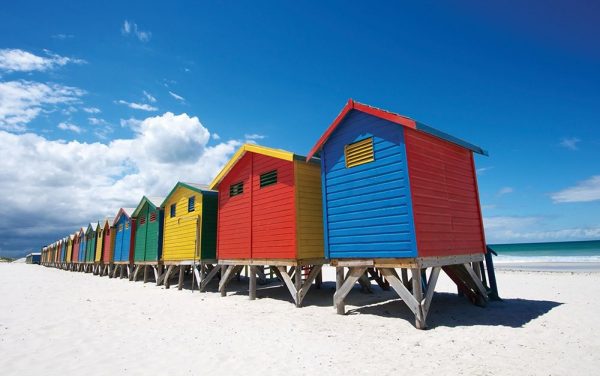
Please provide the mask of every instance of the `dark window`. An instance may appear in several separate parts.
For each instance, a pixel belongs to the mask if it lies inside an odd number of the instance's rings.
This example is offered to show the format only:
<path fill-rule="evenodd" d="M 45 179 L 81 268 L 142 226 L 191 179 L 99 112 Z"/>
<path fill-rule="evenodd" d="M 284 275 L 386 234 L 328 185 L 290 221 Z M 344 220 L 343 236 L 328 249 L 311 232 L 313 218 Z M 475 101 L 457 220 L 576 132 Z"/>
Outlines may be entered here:
<path fill-rule="evenodd" d="M 156 212 L 152 212 L 150 216 L 150 222 L 155 222 L 157 217 L 157 216 Z"/>
<path fill-rule="evenodd" d="M 171 204 L 170 209 L 170 217 L 175 217 L 176 215 L 176 204 L 174 203 L 175 204 Z"/>
<path fill-rule="evenodd" d="M 192 196 L 188 198 L 188 212 L 193 212 L 195 209 L 195 196 Z"/>
<path fill-rule="evenodd" d="M 236 196 L 242 194 L 243 192 L 243 182 L 241 182 L 234 184 L 230 185 L 229 194 L 230 192 L 230 197 Z"/>
<path fill-rule="evenodd" d="M 277 182 L 277 170 L 273 170 L 260 175 L 260 188 L 264 187 L 278 183 Z"/>

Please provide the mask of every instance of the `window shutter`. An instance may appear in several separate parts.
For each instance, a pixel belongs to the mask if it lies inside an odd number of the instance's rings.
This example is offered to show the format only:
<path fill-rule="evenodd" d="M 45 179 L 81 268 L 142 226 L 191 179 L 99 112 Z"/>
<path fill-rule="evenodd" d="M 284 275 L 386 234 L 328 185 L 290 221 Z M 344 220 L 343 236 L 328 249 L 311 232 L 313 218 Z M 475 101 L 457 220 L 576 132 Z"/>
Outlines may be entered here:
<path fill-rule="evenodd" d="M 150 216 L 150 222 L 155 222 L 157 217 L 156 212 L 152 212 Z"/>
<path fill-rule="evenodd" d="M 192 196 L 188 198 L 188 212 L 193 212 L 195 209 L 195 196 Z"/>
<path fill-rule="evenodd" d="M 243 182 L 241 182 L 234 184 L 230 185 L 229 192 L 230 197 L 233 197 L 239 195 L 243 193 Z"/>
<path fill-rule="evenodd" d="M 348 168 L 354 167 L 374 161 L 373 142 L 373 138 L 372 137 L 353 143 L 346 145 L 344 149 L 346 166 Z"/>
<path fill-rule="evenodd" d="M 278 183 L 277 182 L 277 170 L 273 170 L 260 175 L 260 188 L 264 187 Z"/>

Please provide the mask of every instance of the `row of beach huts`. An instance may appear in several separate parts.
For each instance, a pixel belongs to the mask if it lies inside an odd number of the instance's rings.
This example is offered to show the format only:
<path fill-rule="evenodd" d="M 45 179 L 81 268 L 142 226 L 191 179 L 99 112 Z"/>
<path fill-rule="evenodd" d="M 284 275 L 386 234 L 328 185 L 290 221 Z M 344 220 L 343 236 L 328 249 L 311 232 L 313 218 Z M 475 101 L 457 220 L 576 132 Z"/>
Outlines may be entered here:
<path fill-rule="evenodd" d="M 165 197 L 142 197 L 136 208 L 120 208 L 113 217 L 98 220 L 41 249 L 41 265 L 103 276 L 150 280 L 168 287 L 176 277 L 181 290 L 185 278 L 191 278 L 194 287 L 204 292 L 211 280 L 218 281 L 218 289 L 224 297 L 230 280 L 244 272 L 248 278 L 250 299 L 255 299 L 257 280 L 278 279 L 289 290 L 298 308 L 313 284 L 320 284 L 322 265 L 336 266 L 336 289 L 332 302 L 340 315 L 345 312 L 344 299 L 357 282 L 368 290 L 374 280 L 383 289 L 393 289 L 414 314 L 416 327 L 424 328 L 438 277 L 442 270 L 456 283 L 459 292 L 478 305 L 484 305 L 488 298 L 488 283 L 494 285 L 491 258 L 487 255 L 473 154 L 488 154 L 481 148 L 401 115 L 349 100 L 338 116 L 305 157 L 287 151 L 250 144 L 243 145 L 209 185 L 178 182 Z"/>

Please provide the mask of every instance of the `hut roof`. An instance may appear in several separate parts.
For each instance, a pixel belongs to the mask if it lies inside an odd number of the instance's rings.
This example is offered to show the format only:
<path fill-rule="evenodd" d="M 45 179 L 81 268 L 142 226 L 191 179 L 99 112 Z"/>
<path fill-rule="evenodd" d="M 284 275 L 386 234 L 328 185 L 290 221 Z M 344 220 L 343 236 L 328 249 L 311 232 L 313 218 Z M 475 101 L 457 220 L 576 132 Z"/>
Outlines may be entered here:
<path fill-rule="evenodd" d="M 249 152 L 260 154 L 288 161 L 292 161 L 296 159 L 301 160 L 309 160 L 309 158 L 284 150 L 267 147 L 254 144 L 248 144 L 248 143 L 241 146 L 210 184 L 210 189 L 215 189 L 223 179 L 246 153 Z M 315 164 L 319 159 L 315 159 Z"/>
<path fill-rule="evenodd" d="M 143 196 L 135 210 L 134 210 L 132 214 L 133 218 L 138 216 L 140 211 L 146 202 L 150 204 L 153 208 L 157 208 L 161 206 L 161 205 L 165 199 L 165 197 L 153 196 L 149 197 L 145 196 Z"/>
<path fill-rule="evenodd" d="M 331 125 L 328 128 L 313 147 L 308 154 L 307 160 L 312 157 L 318 154 L 323 145 L 347 115 L 353 110 L 360 111 L 367 114 L 384 119 L 396 124 L 432 135 L 433 136 L 483 155 L 488 155 L 487 151 L 478 146 L 416 121 L 408 117 L 364 104 L 349 99 L 347 103 Z"/>
<path fill-rule="evenodd" d="M 172 194 L 180 187 L 184 187 L 202 194 L 217 194 L 217 192 L 209 188 L 209 186 L 203 184 L 184 182 L 178 182 L 172 189 L 166 197 L 165 197 L 160 205 L 161 207 L 164 206 Z"/>
<path fill-rule="evenodd" d="M 131 218 L 132 216 L 133 211 L 134 213 L 135 208 L 120 208 L 118 212 L 113 221 L 113 225 L 117 225 L 116 224 L 121 216 L 123 214 L 127 216 L 127 218 Z"/>

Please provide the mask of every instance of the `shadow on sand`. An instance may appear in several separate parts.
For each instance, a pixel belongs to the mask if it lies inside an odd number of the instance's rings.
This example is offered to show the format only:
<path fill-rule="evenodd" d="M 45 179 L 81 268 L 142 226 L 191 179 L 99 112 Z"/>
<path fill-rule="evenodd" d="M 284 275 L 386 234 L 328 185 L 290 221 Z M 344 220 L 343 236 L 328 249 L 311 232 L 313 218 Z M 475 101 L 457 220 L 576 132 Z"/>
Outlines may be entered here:
<path fill-rule="evenodd" d="M 452 293 L 440 293 L 436 292 L 433 299 L 427 320 L 428 328 L 441 327 L 454 327 L 480 325 L 519 328 L 536 319 L 546 314 L 563 303 L 552 301 L 520 299 L 504 299 L 500 302 L 490 301 L 484 309 L 473 305 L 465 298 Z M 367 314 L 390 318 L 397 318 L 406 320 L 412 323 L 414 319 L 414 315 L 398 297 L 394 291 L 385 291 L 374 285 L 372 293 L 364 293 L 358 285 L 346 296 L 347 315 Z M 319 290 L 313 285 L 303 301 L 303 306 L 333 307 L 334 282 L 324 282 Z M 278 281 L 274 280 L 266 284 L 257 286 L 257 299 L 272 299 L 287 302 L 293 305 L 293 300 L 287 288 Z M 228 295 L 248 296 L 248 280 L 245 276 L 238 280 L 234 278 L 227 286 Z M 218 279 L 214 279 L 207 288 L 206 293 L 218 293 Z M 184 282 L 184 290 L 191 290 L 191 278 L 186 278 Z M 176 285 L 171 286 L 176 289 Z"/>

